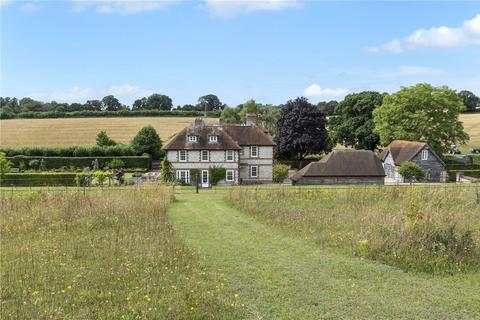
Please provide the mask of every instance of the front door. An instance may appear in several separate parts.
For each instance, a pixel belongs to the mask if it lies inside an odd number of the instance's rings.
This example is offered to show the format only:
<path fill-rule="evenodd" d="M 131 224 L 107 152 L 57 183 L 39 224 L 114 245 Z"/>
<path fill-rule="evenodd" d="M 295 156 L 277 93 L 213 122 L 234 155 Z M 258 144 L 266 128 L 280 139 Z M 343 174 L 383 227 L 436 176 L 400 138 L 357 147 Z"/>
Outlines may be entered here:
<path fill-rule="evenodd" d="M 201 177 L 202 187 L 205 188 L 209 187 L 209 174 L 208 170 L 202 170 L 201 175 Z"/>

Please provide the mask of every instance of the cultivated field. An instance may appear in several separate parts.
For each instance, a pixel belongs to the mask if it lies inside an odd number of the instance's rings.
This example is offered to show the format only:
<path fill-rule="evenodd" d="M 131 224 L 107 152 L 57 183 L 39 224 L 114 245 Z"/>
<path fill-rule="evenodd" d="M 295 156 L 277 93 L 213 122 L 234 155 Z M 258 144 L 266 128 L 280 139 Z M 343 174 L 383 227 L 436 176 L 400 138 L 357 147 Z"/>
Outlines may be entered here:
<path fill-rule="evenodd" d="M 165 210 L 172 198 L 171 189 L 132 189 L 105 190 L 97 189 L 85 193 L 76 191 L 1 192 L 0 199 L 1 260 L 0 319 L 228 319 L 241 317 L 242 309 L 236 302 L 234 295 L 225 295 L 221 289 L 224 281 L 213 274 L 206 273 L 195 253 L 188 249 L 178 237 L 167 220 Z"/>
<path fill-rule="evenodd" d="M 111 138 L 121 143 L 128 144 L 139 130 L 144 126 L 148 125 L 152 125 L 159 134 L 164 142 L 168 141 L 172 136 L 189 124 L 193 123 L 194 118 L 188 117 L 127 117 L 123 118 L 72 118 L 50 119 L 22 119 L 0 120 L 0 147 L 7 147 L 38 146 L 50 146 L 54 147 L 78 145 L 94 145 L 96 136 L 101 131 L 106 131 Z M 219 120 L 211 118 L 210 122 L 216 122 Z"/>
<path fill-rule="evenodd" d="M 464 114 L 460 115 L 460 119 L 463 123 L 466 131 L 470 136 L 470 140 L 462 149 L 463 152 L 467 152 L 469 148 L 475 147 L 478 148 L 480 147 L 480 112 L 475 114 Z"/>

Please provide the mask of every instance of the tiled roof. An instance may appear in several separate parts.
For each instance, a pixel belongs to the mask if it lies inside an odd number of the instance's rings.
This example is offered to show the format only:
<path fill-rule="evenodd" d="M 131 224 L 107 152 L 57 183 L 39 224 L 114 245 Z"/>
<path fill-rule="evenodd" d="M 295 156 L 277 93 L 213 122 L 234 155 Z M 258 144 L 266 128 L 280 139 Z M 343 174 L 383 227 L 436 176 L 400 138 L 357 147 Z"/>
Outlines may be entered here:
<path fill-rule="evenodd" d="M 423 142 L 412 141 L 400 140 L 394 140 L 389 144 L 387 148 L 384 149 L 380 155 L 381 160 L 384 161 L 389 150 L 391 154 L 395 165 L 400 165 L 410 160 L 415 157 L 420 150 L 422 150 L 427 143 Z"/>
<path fill-rule="evenodd" d="M 297 180 L 303 177 L 382 177 L 386 175 L 380 160 L 372 151 L 364 150 L 334 150 L 318 162 L 313 162 L 297 172 L 291 179 L 293 180 Z"/>
<path fill-rule="evenodd" d="M 204 150 L 224 150 L 228 149 L 239 150 L 243 146 L 253 145 L 262 146 L 273 146 L 274 144 L 269 136 L 258 127 L 255 125 L 245 126 L 247 125 L 208 125 L 203 124 L 199 125 L 194 125 L 187 127 L 173 137 L 171 141 L 165 146 L 164 150 L 179 150 L 183 149 Z M 218 142 L 209 142 L 208 137 L 210 135 L 218 135 Z M 193 135 L 197 136 L 197 142 L 188 142 L 188 135 Z"/>

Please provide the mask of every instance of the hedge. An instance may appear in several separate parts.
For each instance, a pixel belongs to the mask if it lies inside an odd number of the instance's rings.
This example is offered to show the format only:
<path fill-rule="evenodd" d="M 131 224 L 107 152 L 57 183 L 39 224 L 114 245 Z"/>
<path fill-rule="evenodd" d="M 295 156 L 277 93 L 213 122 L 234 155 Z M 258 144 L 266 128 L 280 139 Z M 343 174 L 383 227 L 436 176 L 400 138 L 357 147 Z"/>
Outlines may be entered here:
<path fill-rule="evenodd" d="M 6 173 L 4 178 L 0 179 L 0 185 L 4 187 L 13 186 L 71 186 L 76 185 L 75 176 L 76 178 L 76 173 Z"/>
<path fill-rule="evenodd" d="M 7 157 L 22 156 L 49 157 L 91 157 L 136 156 L 138 155 L 132 147 L 128 146 L 109 146 L 105 147 L 95 146 L 88 147 L 78 146 L 73 146 L 69 147 L 64 147 L 60 148 L 52 147 L 32 147 L 10 148 L 0 148 L 0 152 L 4 152 Z"/>
<path fill-rule="evenodd" d="M 151 158 L 148 156 L 132 156 L 110 157 L 46 157 L 24 156 L 16 156 L 14 157 L 7 157 L 8 160 L 11 161 L 14 167 L 20 167 L 21 162 L 28 166 L 28 163 L 32 160 L 44 160 L 44 165 L 48 171 L 48 169 L 56 169 L 64 167 L 73 167 L 77 168 L 92 167 L 92 163 L 96 158 L 99 163 L 99 168 L 102 168 L 106 166 L 114 159 L 120 159 L 124 164 L 126 169 L 150 169 L 151 165 Z"/>
<path fill-rule="evenodd" d="M 456 180 L 456 175 L 459 171 L 460 172 L 464 173 L 465 176 L 475 177 L 476 178 L 480 178 L 480 170 L 448 170 L 448 180 L 451 182 L 455 182 Z"/>
<path fill-rule="evenodd" d="M 40 112 L 21 112 L 16 114 L 14 113 L 0 113 L 0 119 L 10 119 L 15 118 L 34 119 L 59 118 L 71 118 L 94 117 L 196 117 L 205 115 L 203 111 L 169 110 L 131 110 L 109 111 L 86 111 L 60 112 L 56 111 Z M 208 117 L 220 117 L 221 111 L 208 111 Z"/>

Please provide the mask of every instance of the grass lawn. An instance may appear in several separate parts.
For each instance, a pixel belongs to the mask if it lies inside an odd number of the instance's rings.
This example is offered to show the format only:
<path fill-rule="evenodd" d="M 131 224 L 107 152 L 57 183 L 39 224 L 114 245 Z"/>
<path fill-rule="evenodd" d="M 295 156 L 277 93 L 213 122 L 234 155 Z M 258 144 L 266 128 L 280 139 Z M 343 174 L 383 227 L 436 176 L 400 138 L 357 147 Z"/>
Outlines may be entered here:
<path fill-rule="evenodd" d="M 480 318 L 480 274 L 458 274 L 454 276 L 434 276 L 423 273 L 407 273 L 399 269 L 365 259 L 354 257 L 339 249 L 320 247 L 314 240 L 301 238 L 298 234 L 269 224 L 257 217 L 245 214 L 229 205 L 223 200 L 222 189 L 203 191 L 197 195 L 190 190 L 176 194 L 176 200 L 167 211 L 174 227 L 190 248 L 197 250 L 208 270 L 219 273 L 225 279 L 225 291 L 238 296 L 238 302 L 245 304 L 250 318 L 263 319 L 317 319 L 334 318 L 357 319 L 452 319 L 469 319 Z"/>
<path fill-rule="evenodd" d="M 1 120 L 0 127 L 0 147 L 48 146 L 53 147 L 81 145 L 95 145 L 96 141 L 96 135 L 101 131 L 106 131 L 109 136 L 116 141 L 121 143 L 128 144 L 142 127 L 148 125 L 152 125 L 156 130 L 164 142 L 168 141 L 172 136 L 195 120 L 191 117 L 145 117 L 105 118 L 70 118 L 48 119 L 19 119 Z M 212 118 L 208 120 L 212 122 L 216 122 L 219 120 Z"/>

